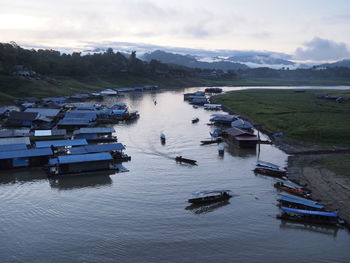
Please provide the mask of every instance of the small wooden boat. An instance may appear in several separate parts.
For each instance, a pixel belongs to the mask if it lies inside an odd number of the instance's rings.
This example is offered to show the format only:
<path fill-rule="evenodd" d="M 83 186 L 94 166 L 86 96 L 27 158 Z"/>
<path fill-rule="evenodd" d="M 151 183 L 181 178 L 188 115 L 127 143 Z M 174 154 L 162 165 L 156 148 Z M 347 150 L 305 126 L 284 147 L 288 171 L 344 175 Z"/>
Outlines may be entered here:
<path fill-rule="evenodd" d="M 228 190 L 215 190 L 211 191 L 203 191 L 192 194 L 196 196 L 195 198 L 188 199 L 188 201 L 189 203 L 199 205 L 212 203 L 224 201 L 229 199 L 233 196 L 229 194 L 232 191 Z"/>
<path fill-rule="evenodd" d="M 287 175 L 287 171 L 274 164 L 267 162 L 262 161 L 258 161 L 258 162 L 254 170 L 255 173 L 258 173 L 263 175 L 267 175 L 275 177 L 282 177 Z"/>
<path fill-rule="evenodd" d="M 274 187 L 280 190 L 288 192 L 294 195 L 300 196 L 306 198 L 310 198 L 310 191 L 305 190 L 296 188 L 288 185 L 286 185 L 282 182 L 276 182 L 274 185 Z"/>
<path fill-rule="evenodd" d="M 196 160 L 195 160 L 184 158 L 181 156 L 176 156 L 175 160 L 177 161 L 175 162 L 180 162 L 180 163 L 182 162 L 194 165 L 197 165 L 196 161 L 197 162 Z"/>
<path fill-rule="evenodd" d="M 311 210 L 295 209 L 282 206 L 279 208 L 283 211 L 280 215 L 276 215 L 278 219 L 300 222 L 316 224 L 336 225 L 341 226 L 339 225 L 343 225 L 346 223 L 344 221 L 340 219 L 337 211 L 333 212 L 315 211 Z"/>
<path fill-rule="evenodd" d="M 199 118 L 194 118 L 193 120 L 192 118 L 192 123 L 196 123 L 199 122 Z"/>
<path fill-rule="evenodd" d="M 282 197 L 277 200 L 279 202 L 279 206 L 282 206 L 290 208 L 301 209 L 305 209 L 319 211 L 323 210 L 326 208 L 324 206 L 319 204 L 315 204 L 314 202 L 310 202 L 305 200 L 301 200 L 289 197 L 282 196 Z"/>
<path fill-rule="evenodd" d="M 222 139 L 220 138 L 216 138 L 218 139 L 210 140 L 204 140 L 200 141 L 201 143 L 201 145 L 205 145 L 209 144 L 220 143 L 222 142 Z"/>

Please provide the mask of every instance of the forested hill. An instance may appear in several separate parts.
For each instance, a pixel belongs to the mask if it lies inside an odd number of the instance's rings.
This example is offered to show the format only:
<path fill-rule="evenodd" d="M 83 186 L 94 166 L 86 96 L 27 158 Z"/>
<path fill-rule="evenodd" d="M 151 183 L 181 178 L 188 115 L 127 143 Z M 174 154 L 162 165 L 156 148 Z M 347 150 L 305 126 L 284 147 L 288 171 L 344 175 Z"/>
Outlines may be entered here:
<path fill-rule="evenodd" d="M 13 43 L 0 43 L 0 74 L 13 74 L 20 70 L 33 71 L 42 75 L 51 76 L 86 77 L 91 75 L 120 77 L 126 74 L 135 76 L 168 75 L 178 75 L 183 76 L 192 75 L 197 72 L 201 72 L 201 69 L 192 69 L 181 66 L 173 65 L 169 65 L 153 60 L 149 62 L 144 62 L 136 57 L 136 52 L 132 52 L 128 57 L 119 52 L 114 52 L 110 47 L 106 52 L 83 55 L 77 52 L 70 54 L 62 54 L 58 51 L 45 49 L 34 50 L 24 49 Z"/>

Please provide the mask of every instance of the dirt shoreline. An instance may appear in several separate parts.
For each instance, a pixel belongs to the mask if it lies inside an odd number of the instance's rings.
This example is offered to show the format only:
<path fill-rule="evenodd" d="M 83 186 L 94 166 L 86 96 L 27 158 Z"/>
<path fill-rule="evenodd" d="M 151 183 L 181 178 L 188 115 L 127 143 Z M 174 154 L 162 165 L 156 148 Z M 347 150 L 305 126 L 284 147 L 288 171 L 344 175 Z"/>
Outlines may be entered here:
<path fill-rule="evenodd" d="M 240 116 L 244 119 L 249 121 L 255 126 L 257 130 L 269 136 L 274 145 L 291 156 L 288 157 L 288 175 L 289 179 L 302 185 L 306 185 L 312 192 L 312 198 L 325 205 L 328 210 L 338 210 L 341 218 L 345 220 L 349 229 L 350 223 L 350 177 L 338 175 L 331 171 L 319 165 L 321 161 L 325 159 L 344 156 L 344 154 L 350 154 L 350 148 L 346 147 L 339 147 L 307 143 L 290 139 L 284 136 L 276 137 L 272 136 L 272 133 L 264 129 L 262 125 L 256 124 L 253 120 Z M 239 114 L 228 108 L 223 105 L 223 110 L 231 114 Z M 215 104 L 215 97 L 211 97 L 211 101 Z"/>

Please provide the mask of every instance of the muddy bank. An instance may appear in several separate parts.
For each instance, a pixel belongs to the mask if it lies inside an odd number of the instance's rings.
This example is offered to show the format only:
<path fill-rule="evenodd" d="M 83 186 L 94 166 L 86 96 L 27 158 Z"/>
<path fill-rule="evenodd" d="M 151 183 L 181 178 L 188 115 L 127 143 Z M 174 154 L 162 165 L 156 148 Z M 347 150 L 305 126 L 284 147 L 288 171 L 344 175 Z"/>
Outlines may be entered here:
<path fill-rule="evenodd" d="M 312 198 L 321 202 L 330 210 L 338 209 L 341 217 L 349 223 L 350 223 L 350 177 L 338 175 L 331 171 L 323 167 L 320 164 L 324 159 L 345 156 L 340 154 L 321 154 L 305 155 L 301 154 L 289 156 L 288 161 L 288 177 L 293 180 L 303 185 L 306 184 L 308 188 L 312 191 Z"/>

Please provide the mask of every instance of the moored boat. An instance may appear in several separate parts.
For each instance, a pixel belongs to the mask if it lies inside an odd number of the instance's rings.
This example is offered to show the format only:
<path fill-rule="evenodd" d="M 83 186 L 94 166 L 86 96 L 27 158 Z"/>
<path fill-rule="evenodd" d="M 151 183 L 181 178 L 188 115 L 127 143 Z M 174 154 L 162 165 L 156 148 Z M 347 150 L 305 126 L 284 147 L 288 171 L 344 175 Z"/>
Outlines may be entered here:
<path fill-rule="evenodd" d="M 277 218 L 280 219 L 298 222 L 301 222 L 317 224 L 343 225 L 344 221 L 339 218 L 339 215 L 337 211 L 333 212 L 316 211 L 310 210 L 297 209 L 281 206 L 280 208 L 282 212 L 280 215 L 277 215 Z"/>
<path fill-rule="evenodd" d="M 324 205 L 319 204 L 315 204 L 314 202 L 305 201 L 289 197 L 286 197 L 282 196 L 281 198 L 277 200 L 279 202 L 279 206 L 281 206 L 298 209 L 306 209 L 311 210 L 320 211 L 325 209 Z"/>
<path fill-rule="evenodd" d="M 300 196 L 306 198 L 310 198 L 310 192 L 305 190 L 296 188 L 291 186 L 286 185 L 282 182 L 278 182 L 274 184 L 274 187 L 280 190 L 288 192 L 294 195 Z"/>
<path fill-rule="evenodd" d="M 193 195 L 197 197 L 189 199 L 188 198 L 188 202 L 192 204 L 200 205 L 205 204 L 219 202 L 227 200 L 231 198 L 233 196 L 229 194 L 232 191 L 228 190 L 213 190 L 211 191 L 203 191 L 194 193 Z"/>
<path fill-rule="evenodd" d="M 195 160 L 184 158 L 181 156 L 176 156 L 175 160 L 177 161 L 175 162 L 182 162 L 194 165 L 197 165 L 196 161 L 197 162 L 196 160 Z"/>
<path fill-rule="evenodd" d="M 258 173 L 263 175 L 267 175 L 275 177 L 282 177 L 287 175 L 287 171 L 274 164 L 267 162 L 262 161 L 258 161 L 258 162 L 254 170 L 255 173 Z"/>

